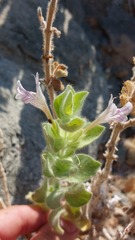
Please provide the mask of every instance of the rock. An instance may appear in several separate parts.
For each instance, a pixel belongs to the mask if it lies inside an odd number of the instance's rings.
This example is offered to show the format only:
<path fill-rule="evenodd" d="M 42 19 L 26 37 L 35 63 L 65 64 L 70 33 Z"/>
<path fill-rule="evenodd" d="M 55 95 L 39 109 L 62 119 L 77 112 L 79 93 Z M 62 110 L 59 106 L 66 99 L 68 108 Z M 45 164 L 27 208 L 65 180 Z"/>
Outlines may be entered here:
<path fill-rule="evenodd" d="M 106 69 L 110 68 L 111 76 L 110 80 L 112 80 L 112 76 L 119 80 L 124 80 L 128 79 L 131 74 L 132 58 L 134 54 L 135 48 L 135 43 L 134 24 L 135 26 L 134 10 L 135 8 L 134 1 L 122 1 L 109 0 L 111 1 L 101 0 L 95 7 L 94 0 L 79 0 L 79 7 L 81 4 L 82 10 L 81 19 L 74 14 L 76 21 L 79 22 L 84 29 L 90 42 L 96 47 L 97 51 L 97 56 L 103 68 Z M 69 8 L 71 12 L 73 12 L 72 8 L 72 4 L 70 4 Z"/>
<path fill-rule="evenodd" d="M 109 11 L 106 17 L 104 17 L 102 26 L 105 32 L 108 37 L 112 51 L 110 55 L 111 58 L 110 63 L 110 67 L 117 78 L 121 79 L 122 80 L 127 79 L 131 71 L 131 66 L 133 55 L 135 51 L 135 39 L 134 28 L 135 20 L 133 16 L 129 14 L 123 9 L 119 7 L 115 8 L 113 8 L 109 9 Z"/>

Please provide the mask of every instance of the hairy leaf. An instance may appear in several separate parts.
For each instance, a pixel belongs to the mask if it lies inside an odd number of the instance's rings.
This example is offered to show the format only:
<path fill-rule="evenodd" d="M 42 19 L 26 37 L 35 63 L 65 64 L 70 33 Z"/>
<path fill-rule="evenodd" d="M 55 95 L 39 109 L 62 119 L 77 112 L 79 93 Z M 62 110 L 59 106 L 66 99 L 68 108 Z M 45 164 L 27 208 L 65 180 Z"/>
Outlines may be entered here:
<path fill-rule="evenodd" d="M 65 123 L 60 124 L 63 129 L 67 131 L 73 132 L 78 130 L 79 129 L 84 125 L 85 121 L 84 119 L 77 117 L 68 122 L 64 124 Z"/>
<path fill-rule="evenodd" d="M 71 117 L 73 113 L 73 95 L 71 91 L 69 91 L 65 97 L 61 105 L 62 105 L 61 110 L 61 115 L 63 115 L 63 118 L 68 119 L 70 119 L 70 115 Z"/>
<path fill-rule="evenodd" d="M 50 177 L 54 176 L 53 169 L 54 162 L 55 160 L 52 154 L 48 152 L 46 152 L 42 154 L 42 160 L 43 174 L 48 177 Z"/>
<path fill-rule="evenodd" d="M 91 193 L 87 191 L 86 190 L 83 184 L 76 184 L 72 186 L 71 186 L 65 194 L 65 198 L 69 204 L 70 205 L 73 207 L 80 207 L 85 204 L 89 201 L 91 197 Z"/>
<path fill-rule="evenodd" d="M 64 209 L 60 208 L 57 209 L 52 211 L 49 216 L 49 221 L 51 225 L 58 234 L 63 234 L 64 232 L 64 231 L 61 226 L 60 223 L 60 218 L 62 214 L 64 211 Z"/>
<path fill-rule="evenodd" d="M 104 126 L 98 125 L 91 129 L 86 132 L 85 131 L 80 142 L 78 148 L 81 148 L 88 145 L 94 141 L 98 138 L 99 138 L 99 137 L 103 132 L 105 128 Z"/>
<path fill-rule="evenodd" d="M 56 177 L 64 177 L 69 176 L 71 168 L 72 169 L 76 169 L 75 165 L 73 165 L 73 162 L 69 159 L 57 159 L 55 162 L 53 169 L 54 173 Z"/>
<path fill-rule="evenodd" d="M 76 163 L 77 169 L 77 171 L 74 171 L 74 168 L 72 172 L 70 172 L 70 177 L 69 175 L 68 181 L 71 182 L 77 183 L 82 182 L 89 180 L 91 176 L 95 175 L 95 174 L 99 168 L 101 164 L 88 155 L 84 154 L 77 154 L 79 155 L 75 155 L 73 158 L 74 163 Z"/>
<path fill-rule="evenodd" d="M 88 94 L 88 92 L 86 91 L 80 91 L 82 92 L 77 92 L 74 96 L 74 100 L 73 98 L 74 102 L 74 113 L 80 112 L 83 106 L 85 100 Z"/>
<path fill-rule="evenodd" d="M 47 204 L 50 209 L 56 209 L 60 207 L 61 205 L 61 200 L 64 195 L 64 190 L 62 189 L 57 189 L 54 191 L 47 197 L 46 202 Z"/>

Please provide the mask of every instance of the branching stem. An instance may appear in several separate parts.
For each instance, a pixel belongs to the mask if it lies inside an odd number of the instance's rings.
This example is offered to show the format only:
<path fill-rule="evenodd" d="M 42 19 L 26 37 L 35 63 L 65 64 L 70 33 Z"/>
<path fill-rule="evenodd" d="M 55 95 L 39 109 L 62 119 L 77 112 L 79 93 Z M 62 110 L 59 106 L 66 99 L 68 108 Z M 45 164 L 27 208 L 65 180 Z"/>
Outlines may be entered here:
<path fill-rule="evenodd" d="M 113 161 L 115 160 L 117 156 L 115 154 L 117 144 L 119 140 L 120 133 L 124 130 L 129 127 L 134 127 L 135 125 L 135 119 L 132 119 L 124 123 L 116 123 L 113 128 L 110 138 L 107 143 L 106 146 L 106 151 L 105 153 L 106 161 L 104 169 L 100 172 L 98 172 L 96 176 L 93 178 L 91 186 L 93 195 L 93 197 L 90 203 L 88 204 L 87 209 L 86 215 L 89 216 L 89 220 L 91 217 L 92 213 L 96 210 L 97 204 L 102 198 L 100 192 L 102 184 L 107 181 L 111 170 Z"/>

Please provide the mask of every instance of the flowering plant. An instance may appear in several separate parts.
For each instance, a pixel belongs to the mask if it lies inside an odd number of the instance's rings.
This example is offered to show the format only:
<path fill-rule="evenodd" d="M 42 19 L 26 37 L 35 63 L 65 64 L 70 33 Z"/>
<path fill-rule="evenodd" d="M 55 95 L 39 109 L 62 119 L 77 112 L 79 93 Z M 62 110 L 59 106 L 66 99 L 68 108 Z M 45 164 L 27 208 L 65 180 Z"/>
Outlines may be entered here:
<path fill-rule="evenodd" d="M 33 202 L 48 210 L 49 214 L 49 221 L 54 229 L 58 234 L 63 234 L 63 229 L 61 225 L 61 218 L 71 220 L 82 232 L 91 229 L 91 214 L 98 208 L 97 203 L 100 198 L 100 193 L 101 185 L 107 180 L 111 167 L 112 162 L 115 158 L 115 148 L 120 132 L 125 128 L 131 125 L 128 121 L 127 115 L 133 111 L 133 105 L 130 100 L 124 101 L 123 108 L 116 108 L 112 94 L 107 107 L 92 123 L 80 115 L 85 101 L 89 93 L 85 91 L 76 92 L 71 85 L 67 85 L 65 89 L 59 78 L 66 77 L 68 73 L 66 66 L 55 61 L 52 52 L 52 39 L 54 35 L 60 37 L 60 31 L 52 26 L 55 17 L 57 6 L 57 0 L 51 0 L 48 6 L 46 22 L 43 17 L 41 9 L 38 7 L 38 16 L 43 37 L 43 54 L 42 58 L 43 62 L 44 78 L 40 79 L 37 72 L 35 78 L 36 88 L 36 92 L 27 91 L 18 80 L 16 99 L 20 99 L 26 104 L 31 104 L 44 112 L 47 119 L 42 125 L 46 146 L 41 156 L 42 162 L 43 181 L 41 186 L 33 192 L 28 193 L 27 198 Z M 108 123 L 113 125 L 113 129 L 112 134 L 107 146 L 106 157 L 106 164 L 103 170 L 101 170 L 101 164 L 90 156 L 84 153 L 80 153 L 80 149 L 90 144 L 98 138 L 103 132 L 106 127 L 99 125 L 104 123 Z M 45 83 L 46 89 L 48 93 L 50 101 L 50 108 L 41 89 L 41 83 Z M 58 94 L 59 90 L 63 92 Z"/>

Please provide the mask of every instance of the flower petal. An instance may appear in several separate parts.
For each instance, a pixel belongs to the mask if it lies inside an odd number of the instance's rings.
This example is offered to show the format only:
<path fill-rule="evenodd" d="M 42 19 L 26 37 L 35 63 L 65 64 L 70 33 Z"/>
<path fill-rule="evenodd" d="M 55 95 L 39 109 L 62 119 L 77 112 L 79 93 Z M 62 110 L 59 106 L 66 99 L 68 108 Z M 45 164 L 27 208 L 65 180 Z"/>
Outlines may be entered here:
<path fill-rule="evenodd" d="M 52 121 L 53 119 L 50 111 L 47 105 L 46 101 L 45 96 L 44 96 L 40 86 L 39 75 L 37 72 L 35 78 L 36 88 L 36 92 L 28 91 L 23 87 L 20 81 L 17 82 L 17 93 L 15 97 L 16 99 L 20 99 L 21 100 L 26 104 L 28 104 L 28 103 L 42 110 L 46 115 L 48 119 Z"/>
<path fill-rule="evenodd" d="M 129 102 L 125 104 L 126 105 L 121 108 L 117 108 L 117 106 L 113 103 L 112 99 L 113 99 L 111 95 L 111 97 L 107 108 L 107 112 L 105 109 L 104 113 L 106 113 L 106 115 L 104 119 L 101 120 L 103 121 L 99 123 L 114 122 L 112 121 L 119 122 L 125 122 L 127 119 L 127 115 L 131 112 L 133 107 L 131 103 Z M 108 111 L 108 115 L 107 113 Z M 100 119 L 100 116 L 99 117 Z"/>
<path fill-rule="evenodd" d="M 123 114 L 127 115 L 132 111 L 133 107 L 132 103 L 131 102 L 127 102 L 120 110 Z"/>
<path fill-rule="evenodd" d="M 15 99 L 17 99 L 22 100 L 25 104 L 30 103 L 31 103 L 31 102 L 35 97 L 36 95 L 37 94 L 31 91 L 28 91 L 24 88 L 23 87 L 20 81 L 18 81 L 17 84 L 17 93 L 15 97 Z"/>
<path fill-rule="evenodd" d="M 128 120 L 127 115 L 132 111 L 133 107 L 131 102 L 127 102 L 122 108 L 117 108 L 117 106 L 113 103 L 113 99 L 114 101 L 112 94 L 108 104 L 107 108 L 99 115 L 97 119 L 96 119 L 86 127 L 85 131 L 89 130 L 95 126 L 103 123 L 107 123 L 108 121 L 108 123 L 117 122 L 124 122 Z"/>

